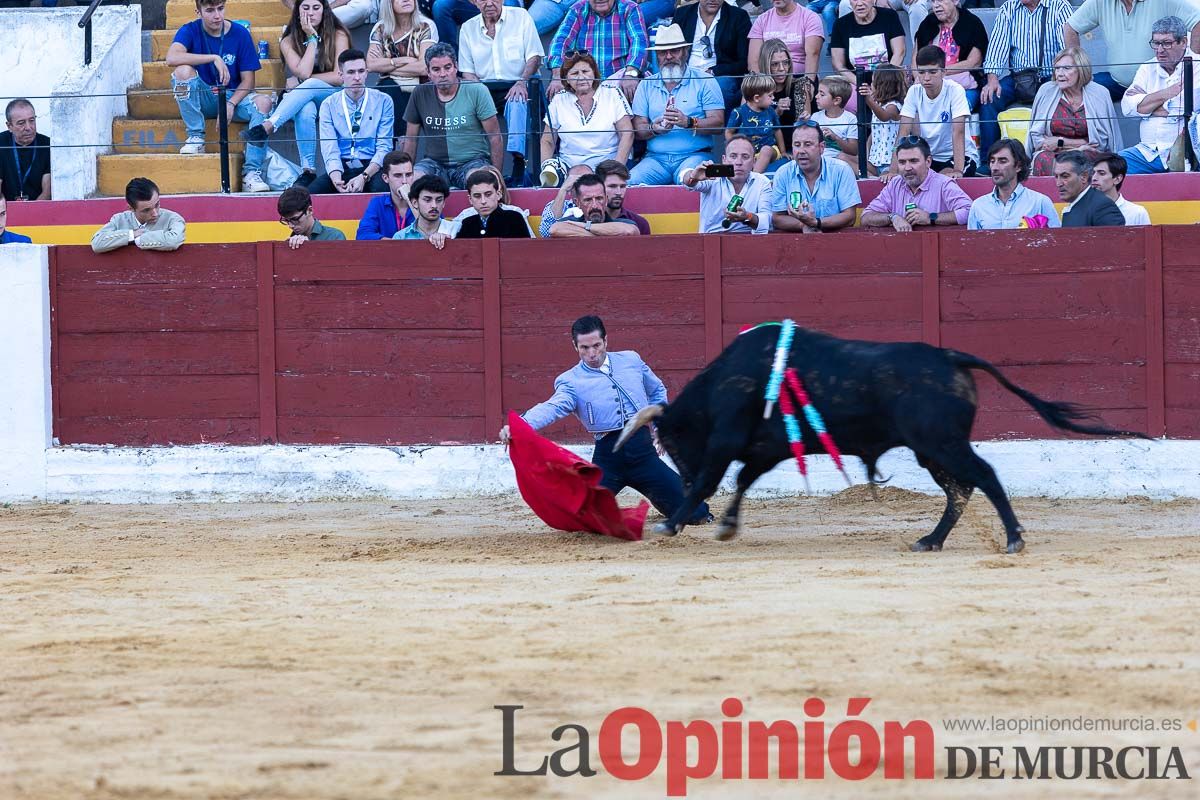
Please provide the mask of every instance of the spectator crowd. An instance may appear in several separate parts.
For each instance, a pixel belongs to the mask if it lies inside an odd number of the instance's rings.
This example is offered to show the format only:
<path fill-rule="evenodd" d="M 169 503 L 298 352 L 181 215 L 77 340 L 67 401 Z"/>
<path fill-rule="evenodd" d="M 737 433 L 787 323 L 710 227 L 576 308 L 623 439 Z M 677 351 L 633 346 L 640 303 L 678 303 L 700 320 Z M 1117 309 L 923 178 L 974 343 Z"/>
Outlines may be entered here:
<path fill-rule="evenodd" d="M 245 124 L 244 191 L 271 191 L 263 173 L 269 146 L 291 122 L 300 172 L 278 201 L 292 247 L 341 234 L 313 218 L 311 195 L 373 193 L 357 238 L 425 239 L 438 248 L 451 237 L 532 237 L 528 214 L 509 203 L 508 187 L 541 184 L 559 191 L 543 211 L 539 234 L 554 237 L 637 235 L 650 232 L 645 220 L 624 207 L 628 186 L 679 185 L 700 195 L 700 231 L 709 233 L 826 232 L 860 224 L 906 231 L 919 226 L 1027 227 L 1146 223 L 1145 211 L 1119 193 L 1124 176 L 1186 170 L 1193 152 L 1185 110 L 1184 70 L 1200 41 L 1200 0 L 999 0 L 990 34 L 978 16 L 954 0 L 754 0 L 764 6 L 707 0 L 677 5 L 666 0 L 281 0 L 291 11 L 279 47 L 290 78 L 279 96 L 255 88 L 261 58 L 247 27 L 227 19 L 224 0 L 195 0 L 197 19 L 180 27 L 165 57 L 186 135 L 181 154 L 206 152 L 205 122 L 220 115 L 218 87 L 224 87 L 225 118 Z M 0 135 L 0 189 L 6 201 L 51 199 L 50 140 L 37 132 L 35 108 L 19 98 L 5 108 L 7 131 Z M 157 187 L 141 178 L 126 193 L 130 208 L 97 235 L 97 250 L 122 246 L 169 247 L 184 222 L 158 206 Z M 857 181 L 861 153 L 884 189 L 863 209 Z M 1060 219 L 1048 197 L 1023 186 L 1030 175 L 1053 177 L 1065 211 Z M 1025 137 L 1002 137 L 1001 122 L 1013 106 L 1030 107 Z M 971 203 L 955 180 L 976 175 L 990 177 L 995 190 Z M 451 189 L 465 189 L 472 205 L 459 219 L 443 220 L 442 210 Z M 1106 42 L 1108 64 L 1094 66 L 1079 41 L 1094 31 Z M 1125 146 L 1120 116 L 1138 119 L 1139 139 Z M 370 26 L 366 52 L 353 46 L 354 28 Z M 819 61 L 827 49 L 834 72 L 819 76 Z"/>

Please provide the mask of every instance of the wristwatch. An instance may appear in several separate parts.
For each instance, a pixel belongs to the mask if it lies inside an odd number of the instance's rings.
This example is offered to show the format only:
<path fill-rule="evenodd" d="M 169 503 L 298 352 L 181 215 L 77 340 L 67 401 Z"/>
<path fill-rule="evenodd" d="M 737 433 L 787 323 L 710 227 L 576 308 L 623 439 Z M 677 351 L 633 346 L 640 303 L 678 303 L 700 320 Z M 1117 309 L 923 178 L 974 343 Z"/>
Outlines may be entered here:
<path fill-rule="evenodd" d="M 1058 143 L 1058 148 L 1062 150 L 1065 146 L 1065 142 L 1063 137 L 1059 137 L 1057 141 Z"/>
<path fill-rule="evenodd" d="M 589 220 L 585 222 L 585 231 L 589 232 L 592 230 L 592 226 L 593 224 L 591 220 Z"/>
<path fill-rule="evenodd" d="M 640 71 L 635 66 L 629 65 L 624 70 L 624 76 L 631 78 L 636 78 L 640 77 Z"/>
<path fill-rule="evenodd" d="M 936 225 L 938 217 L 938 212 L 931 212 L 929 215 L 930 221 L 930 225 Z"/>

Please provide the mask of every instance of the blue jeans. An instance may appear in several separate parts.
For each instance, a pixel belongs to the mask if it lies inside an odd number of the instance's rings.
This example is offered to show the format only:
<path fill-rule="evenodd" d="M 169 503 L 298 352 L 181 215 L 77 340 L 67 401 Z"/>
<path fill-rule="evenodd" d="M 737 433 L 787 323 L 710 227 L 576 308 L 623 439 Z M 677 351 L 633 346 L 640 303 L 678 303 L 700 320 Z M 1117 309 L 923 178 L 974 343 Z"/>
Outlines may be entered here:
<path fill-rule="evenodd" d="M 295 130 L 297 147 L 302 168 L 315 171 L 317 144 L 318 146 L 317 122 L 319 106 L 326 99 L 339 89 L 319 79 L 309 78 L 283 95 L 268 119 L 276 131 L 290 120 L 295 120 Z"/>
<path fill-rule="evenodd" d="M 1147 160 L 1139 147 L 1135 146 L 1120 151 L 1119 155 L 1125 158 L 1127 162 L 1128 174 L 1160 174 L 1168 172 L 1167 167 L 1159 156 L 1152 161 Z"/>
<path fill-rule="evenodd" d="M 640 9 L 642 13 L 645 25 L 648 30 L 659 20 L 664 18 L 671 19 L 675 6 L 674 0 L 645 0 L 640 5 Z"/>
<path fill-rule="evenodd" d="M 1119 105 L 1126 91 L 1127 87 L 1117 82 L 1109 72 L 1098 72 L 1093 74 L 1093 81 L 1107 89 L 1114 104 Z"/>
<path fill-rule="evenodd" d="M 561 3 L 557 0 L 535 0 L 528 10 L 536 26 L 538 34 L 542 36 L 555 31 L 564 18 L 573 0 L 565 0 Z"/>
<path fill-rule="evenodd" d="M 185 82 L 172 79 L 174 95 L 189 138 L 205 138 L 205 119 L 216 119 L 219 111 L 218 96 L 198 75 Z M 233 121 L 245 121 L 251 126 L 260 125 L 265 118 L 254 103 L 255 94 L 251 92 L 243 98 L 236 107 Z M 265 146 L 246 143 L 243 174 L 259 171 L 265 154 Z"/>
<path fill-rule="evenodd" d="M 980 123 L 980 134 L 979 151 L 981 160 L 986 167 L 989 152 L 991 147 L 1000 137 L 1000 130 L 997 122 L 998 114 L 1013 104 L 1014 84 L 1012 76 L 1005 76 L 999 79 L 1001 90 L 999 95 L 989 103 L 982 104 L 979 111 Z"/>
<path fill-rule="evenodd" d="M 630 178 L 630 184 L 652 185 L 680 185 L 681 172 L 695 167 L 712 156 L 709 151 L 679 154 L 665 154 L 647 152 L 644 158 L 633 167 Z"/>
<path fill-rule="evenodd" d="M 433 21 L 437 28 L 439 41 L 451 44 L 457 53 L 459 47 L 459 29 L 462 24 L 476 16 L 480 13 L 477 7 L 467 0 L 433 0 Z M 523 3 L 519 0 L 505 0 L 504 5 L 523 8 Z"/>
<path fill-rule="evenodd" d="M 596 441 L 591 461 L 602 469 L 601 486 L 617 494 L 627 486 L 643 494 L 660 513 L 669 517 L 684 503 L 682 479 L 657 455 L 650 432 L 645 427 L 633 435 L 620 451 L 612 452 L 619 433 L 613 432 Z M 689 522 L 703 522 L 710 513 L 707 503 L 701 503 Z"/>
<path fill-rule="evenodd" d="M 827 39 L 831 35 L 833 27 L 839 15 L 839 0 L 810 0 L 807 4 L 808 10 L 820 15 L 823 21 L 825 33 Z"/>

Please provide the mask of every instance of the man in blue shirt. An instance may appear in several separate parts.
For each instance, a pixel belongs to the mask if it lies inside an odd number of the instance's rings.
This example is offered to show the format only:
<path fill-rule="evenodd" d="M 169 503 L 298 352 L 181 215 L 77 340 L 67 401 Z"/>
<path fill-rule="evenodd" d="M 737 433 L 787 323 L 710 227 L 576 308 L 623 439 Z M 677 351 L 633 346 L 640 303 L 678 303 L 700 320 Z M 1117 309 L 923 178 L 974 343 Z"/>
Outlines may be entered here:
<path fill-rule="evenodd" d="M 367 70 L 365 53 L 349 47 L 338 56 L 338 72 L 342 80 L 342 90 L 330 96 L 322 103 L 318 114 L 321 156 L 327 173 L 315 179 L 309 188 L 312 194 L 384 192 L 387 188 L 381 177 L 383 159 L 392 149 L 392 136 L 394 129 L 394 108 L 392 98 L 379 90 L 366 88 Z"/>
<path fill-rule="evenodd" d="M 174 95 L 187 130 L 187 139 L 179 153 L 186 155 L 204 154 L 205 144 L 205 120 L 218 118 L 218 101 L 215 88 L 223 84 L 227 89 L 227 120 L 248 122 L 251 127 L 261 124 L 271 109 L 270 97 L 254 93 L 255 73 L 262 66 L 248 28 L 225 20 L 225 0 L 195 0 L 199 19 L 180 27 L 167 53 L 165 63 L 174 68 L 173 83 Z M 265 145 L 247 143 L 243 168 L 243 190 L 251 192 L 267 192 L 271 189 L 262 178 L 260 170 L 265 153 Z"/>
<path fill-rule="evenodd" d="M 1023 144 L 1017 140 L 1005 138 L 994 143 L 988 153 L 988 162 L 994 187 L 993 191 L 974 200 L 971 206 L 967 223 L 968 230 L 1011 229 L 1034 226 L 1029 222 L 1040 216 L 1045 218 L 1045 227 L 1061 227 L 1059 217 L 1050 198 L 1023 185 L 1030 175 L 1030 159 Z"/>
<path fill-rule="evenodd" d="M 616 494 L 628 486 L 640 492 L 664 515 L 670 516 L 684 501 L 681 479 L 659 457 L 650 433 L 643 427 L 615 454 L 613 448 L 626 422 L 647 405 L 667 403 L 667 392 L 663 383 L 634 351 L 607 352 L 607 332 L 600 317 L 589 315 L 576 319 L 571 328 L 573 345 L 581 360 L 580 364 L 556 377 L 554 396 L 521 415 L 535 431 L 573 413 L 596 440 L 592 460 L 603 472 L 601 485 Z M 689 525 L 710 522 L 713 518 L 706 504 L 701 504 Z M 505 425 L 498 434 L 501 442 L 507 444 L 510 430 Z"/>
<path fill-rule="evenodd" d="M 27 244 L 32 243 L 30 238 L 7 230 L 7 200 L 2 196 L 0 196 L 0 245 L 5 244 L 23 243 Z"/>
<path fill-rule="evenodd" d="M 373 197 L 367 206 L 356 232 L 356 240 L 376 240 L 392 238 L 398 231 L 413 223 L 415 219 L 407 195 L 414 178 L 414 164 L 412 156 L 396 149 L 385 156 L 382 163 L 382 177 L 390 193 Z"/>
<path fill-rule="evenodd" d="M 712 77 L 688 66 L 691 48 L 678 25 L 673 24 L 659 31 L 653 50 L 657 51 L 660 69 L 658 75 L 649 75 L 639 83 L 632 102 L 635 136 L 648 142 L 646 156 L 631 170 L 631 184 L 669 185 L 682 183 L 682 173 L 695 167 L 711 156 L 712 136 L 723 132 L 725 103 L 719 87 Z"/>
<path fill-rule="evenodd" d="M 861 199 L 855 175 L 849 165 L 839 159 L 824 159 L 824 138 L 820 125 L 810 120 L 800 120 L 792 130 L 793 160 L 776 171 L 771 197 L 772 227 L 773 231 L 811 233 L 832 231 L 853 225 Z"/>

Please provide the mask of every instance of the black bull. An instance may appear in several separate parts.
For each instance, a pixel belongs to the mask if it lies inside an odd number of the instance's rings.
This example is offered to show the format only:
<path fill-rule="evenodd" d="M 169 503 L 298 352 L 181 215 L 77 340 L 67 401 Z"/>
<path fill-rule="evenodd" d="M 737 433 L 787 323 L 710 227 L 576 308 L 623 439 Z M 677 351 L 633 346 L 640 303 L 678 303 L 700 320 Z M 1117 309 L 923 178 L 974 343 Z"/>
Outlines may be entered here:
<path fill-rule="evenodd" d="M 878 459 L 891 448 L 907 446 L 947 495 L 946 509 L 933 531 L 912 545 L 914 551 L 939 551 L 977 486 L 995 506 L 1007 533 L 1007 552 L 1023 550 L 1022 528 L 992 467 L 975 453 L 969 440 L 977 408 L 977 392 L 971 370 L 983 370 L 1027 403 L 1050 425 L 1061 430 L 1104 436 L 1146 436 L 1083 422 L 1096 418 L 1075 404 L 1046 401 L 1008 381 L 996 367 L 973 355 L 919 343 L 879 343 L 841 339 L 797 327 L 788 365 L 796 369 L 841 453 L 862 458 L 873 490 Z M 713 494 L 733 460 L 744 463 L 737 477 L 736 493 L 718 528 L 717 539 L 725 540 L 737 535 L 740 505 L 745 492 L 761 476 L 792 455 L 778 405 L 768 420 L 763 418 L 765 393 L 780 327 L 765 326 L 741 334 L 668 405 L 649 405 L 625 426 L 617 448 L 641 426 L 655 420 L 659 437 L 680 472 L 686 495 L 684 503 L 655 531 L 672 535 L 680 532 L 699 504 Z M 802 424 L 805 452 L 826 452 L 809 426 Z"/>

